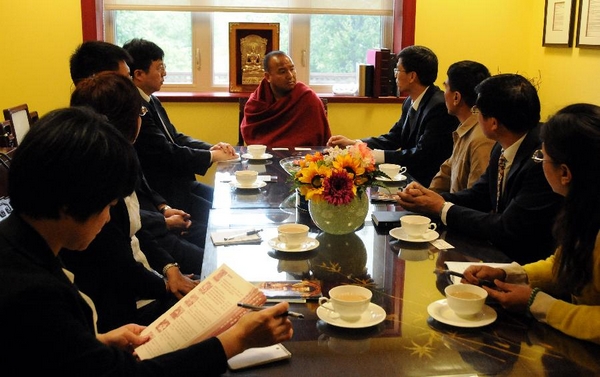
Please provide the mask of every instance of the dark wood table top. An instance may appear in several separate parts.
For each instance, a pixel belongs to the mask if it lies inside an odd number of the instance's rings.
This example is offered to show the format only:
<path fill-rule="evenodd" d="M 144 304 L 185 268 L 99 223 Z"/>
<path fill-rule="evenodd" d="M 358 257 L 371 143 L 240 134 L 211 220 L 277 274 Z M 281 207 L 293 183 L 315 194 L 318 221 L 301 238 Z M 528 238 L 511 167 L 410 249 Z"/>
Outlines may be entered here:
<path fill-rule="evenodd" d="M 428 308 L 443 308 L 443 288 L 451 282 L 446 276 L 433 273 L 435 269 L 444 267 L 445 261 L 488 262 L 511 262 L 506 256 L 484 241 L 468 239 L 439 225 L 437 232 L 452 246 L 439 249 L 429 243 L 410 243 L 397 240 L 374 226 L 369 213 L 363 227 L 348 235 L 336 236 L 323 233 L 315 227 L 306 211 L 296 207 L 295 195 L 286 181 L 288 174 L 280 167 L 279 160 L 299 152 L 269 151 L 274 157 L 260 167 L 261 173 L 279 177 L 262 188 L 241 192 L 222 181 L 237 169 L 253 168 L 254 160 L 219 164 L 215 184 L 215 204 L 211 214 L 202 275 L 203 279 L 224 262 L 248 281 L 272 281 L 302 279 L 318 279 L 325 295 L 331 287 L 342 284 L 362 284 L 374 291 L 372 302 L 385 310 L 385 319 L 379 324 L 362 328 L 345 328 L 329 324 L 317 315 L 318 303 L 292 303 L 292 310 L 304 313 L 305 319 L 294 319 L 294 338 L 283 345 L 293 354 L 291 359 L 228 374 L 234 375 L 289 376 L 331 375 L 356 376 L 378 376 L 501 375 L 505 376 L 574 375 L 600 375 L 600 346 L 571 338 L 545 325 L 522 315 L 507 312 L 493 302 L 486 303 L 498 318 L 488 325 L 477 327 L 462 327 L 450 325 L 452 321 L 443 316 L 439 322 L 428 314 Z M 276 228 L 280 223 L 306 223 L 310 228 L 310 235 L 320 242 L 316 249 L 304 252 L 280 252 L 270 247 L 268 241 L 276 236 Z M 261 244 L 221 246 L 215 247 L 210 240 L 210 233 L 222 229 L 263 228 Z M 371 203 L 370 210 L 400 210 L 392 203 Z"/>

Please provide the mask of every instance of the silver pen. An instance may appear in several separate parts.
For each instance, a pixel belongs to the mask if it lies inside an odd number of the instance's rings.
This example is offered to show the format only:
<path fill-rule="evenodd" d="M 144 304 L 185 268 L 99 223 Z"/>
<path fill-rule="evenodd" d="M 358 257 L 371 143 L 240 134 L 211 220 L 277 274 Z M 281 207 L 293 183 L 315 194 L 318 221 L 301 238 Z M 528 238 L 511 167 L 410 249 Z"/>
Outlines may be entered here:
<path fill-rule="evenodd" d="M 235 239 L 239 237 L 248 236 L 252 235 L 257 234 L 263 230 L 261 229 L 255 230 L 256 229 L 243 233 L 237 234 L 233 236 L 223 238 L 226 241 Z"/>
<path fill-rule="evenodd" d="M 255 311 L 259 311 L 268 308 L 266 307 L 257 306 L 240 302 L 238 304 L 237 302 L 237 306 Z M 288 311 L 283 314 L 283 316 L 289 316 L 297 318 L 304 318 L 304 315 L 301 313 L 290 311 Z"/>

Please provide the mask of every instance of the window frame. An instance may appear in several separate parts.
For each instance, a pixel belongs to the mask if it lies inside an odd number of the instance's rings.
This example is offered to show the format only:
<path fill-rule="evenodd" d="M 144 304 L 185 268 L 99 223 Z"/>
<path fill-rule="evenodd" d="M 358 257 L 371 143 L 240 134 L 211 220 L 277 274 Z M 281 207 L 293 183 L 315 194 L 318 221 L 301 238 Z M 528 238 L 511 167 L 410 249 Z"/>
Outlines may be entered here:
<path fill-rule="evenodd" d="M 393 15 L 393 27 L 392 39 L 393 51 L 398 51 L 407 46 L 414 44 L 414 39 L 416 8 L 416 0 L 394 0 Z M 104 9 L 103 0 L 81 0 L 82 24 L 83 41 L 92 40 L 103 40 L 105 31 L 104 28 Z M 185 85 L 169 84 L 170 91 L 198 92 L 199 88 L 197 82 L 212 82 L 212 62 L 203 61 L 198 55 L 199 51 L 197 45 L 202 39 L 196 38 L 210 38 L 210 33 L 199 33 L 198 28 L 194 28 L 193 32 L 204 35 L 193 35 L 194 46 L 191 47 L 194 52 L 193 62 L 195 70 L 200 60 L 202 65 L 209 64 L 210 69 L 204 69 L 200 70 L 200 75 L 196 71 L 194 83 Z M 294 56 L 301 56 L 306 59 L 310 58 L 303 53 L 303 46 L 295 41 L 290 40 L 291 49 L 290 54 Z M 299 81 L 308 82 L 308 73 L 306 69 L 298 77 Z M 321 85 L 317 85 L 314 89 L 319 92 L 328 91 Z M 221 90 L 216 90 L 212 88 L 209 92 L 221 92 Z M 193 17 L 200 17 L 201 15 L 194 14 Z M 199 21 L 197 19 L 193 19 L 194 23 Z M 227 87 L 222 91 L 228 91 Z"/>

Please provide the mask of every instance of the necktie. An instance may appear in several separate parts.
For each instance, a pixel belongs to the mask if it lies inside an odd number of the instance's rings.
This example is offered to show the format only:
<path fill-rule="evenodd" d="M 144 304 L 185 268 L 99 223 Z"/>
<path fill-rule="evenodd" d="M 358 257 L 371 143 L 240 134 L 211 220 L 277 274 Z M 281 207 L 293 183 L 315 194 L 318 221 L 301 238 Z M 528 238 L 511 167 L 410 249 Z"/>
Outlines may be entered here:
<path fill-rule="evenodd" d="M 506 163 L 507 161 L 502 151 L 498 161 L 498 167 L 497 188 L 496 214 L 498 212 L 499 206 L 499 202 L 500 200 L 503 187 L 503 181 Z"/>
<path fill-rule="evenodd" d="M 166 126 L 160 113 L 158 110 L 157 106 L 155 106 L 154 100 L 152 97 L 149 102 L 150 105 L 159 118 L 166 135 L 167 138 L 173 143 L 175 143 L 174 140 Z"/>
<path fill-rule="evenodd" d="M 403 141 L 407 142 L 416 127 L 416 117 L 417 119 L 416 111 L 412 105 L 411 103 L 407 117 L 407 118 L 402 131 L 402 137 Z"/>

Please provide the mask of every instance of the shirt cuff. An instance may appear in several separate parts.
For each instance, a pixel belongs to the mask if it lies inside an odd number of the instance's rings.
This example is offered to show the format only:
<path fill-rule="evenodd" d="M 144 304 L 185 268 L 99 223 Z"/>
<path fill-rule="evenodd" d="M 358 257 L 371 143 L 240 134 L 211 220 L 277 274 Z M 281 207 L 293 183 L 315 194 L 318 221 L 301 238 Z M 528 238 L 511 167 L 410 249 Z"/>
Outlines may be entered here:
<path fill-rule="evenodd" d="M 528 280 L 527 275 L 525 271 L 521 265 L 516 262 L 512 262 L 510 265 L 502 268 L 506 272 L 505 282 L 515 284 L 527 284 Z"/>
<path fill-rule="evenodd" d="M 441 211 L 440 212 L 440 218 L 443 224 L 447 226 L 446 219 L 449 208 L 454 205 L 453 203 L 449 202 L 444 202 L 444 204 Z"/>
<path fill-rule="evenodd" d="M 533 302 L 530 307 L 530 312 L 533 317 L 540 322 L 547 323 L 547 314 L 550 308 L 554 303 L 557 299 L 547 294 L 542 291 L 540 291 L 535 297 Z"/>
<path fill-rule="evenodd" d="M 373 155 L 377 164 L 380 164 L 385 162 L 385 151 L 380 149 L 374 149 L 373 151 Z"/>

